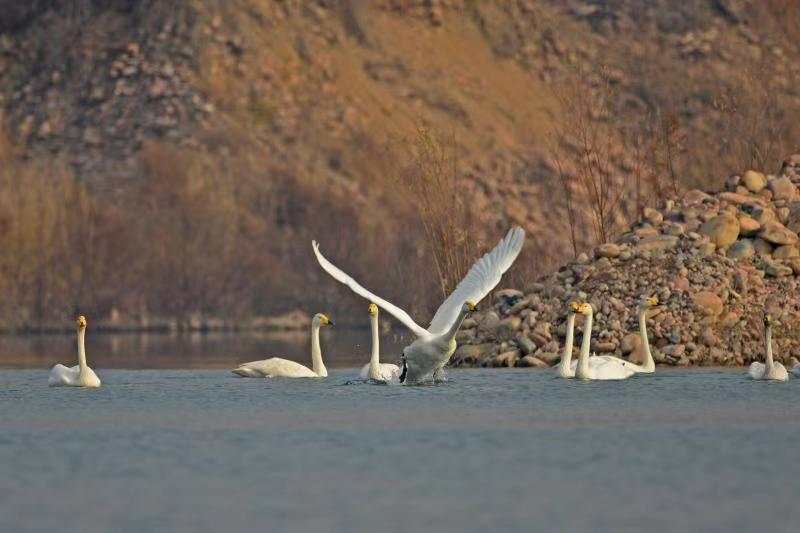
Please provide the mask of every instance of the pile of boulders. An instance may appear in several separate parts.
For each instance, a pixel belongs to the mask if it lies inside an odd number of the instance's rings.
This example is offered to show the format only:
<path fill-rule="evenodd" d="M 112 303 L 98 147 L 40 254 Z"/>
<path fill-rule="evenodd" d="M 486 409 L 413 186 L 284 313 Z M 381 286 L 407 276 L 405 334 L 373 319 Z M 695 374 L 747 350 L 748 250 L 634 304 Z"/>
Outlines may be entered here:
<path fill-rule="evenodd" d="M 558 363 L 564 339 L 567 304 L 574 299 L 591 302 L 595 312 L 591 350 L 599 354 L 612 354 L 641 363 L 643 352 L 635 307 L 642 296 L 657 296 L 660 304 L 647 312 L 647 326 L 656 363 L 675 365 L 741 365 L 764 358 L 762 315 L 768 311 L 778 322 L 773 341 L 776 359 L 785 362 L 800 355 L 799 317 L 797 291 L 800 272 L 800 191 L 800 155 L 794 155 L 785 162 L 779 176 L 768 176 L 752 170 L 727 179 L 724 190 L 713 194 L 691 189 L 678 201 L 668 201 L 662 209 L 645 209 L 641 220 L 615 242 L 598 246 L 591 254 L 583 253 L 560 270 L 520 290 L 506 289 L 493 293 L 492 306 L 467 319 L 457 337 L 458 347 L 450 363 L 456 366 L 514 366 L 547 367 Z M 577 332 L 575 351 L 581 341 Z"/>

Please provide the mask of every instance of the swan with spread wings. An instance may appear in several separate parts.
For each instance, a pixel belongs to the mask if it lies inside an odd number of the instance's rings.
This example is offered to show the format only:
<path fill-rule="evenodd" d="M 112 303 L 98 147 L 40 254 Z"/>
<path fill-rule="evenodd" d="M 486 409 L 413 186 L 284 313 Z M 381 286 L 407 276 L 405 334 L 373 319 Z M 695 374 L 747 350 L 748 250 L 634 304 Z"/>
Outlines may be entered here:
<path fill-rule="evenodd" d="M 327 260 L 321 253 L 317 241 L 312 241 L 313 250 L 321 267 L 334 278 L 349 287 L 352 291 L 377 305 L 395 317 L 416 335 L 417 339 L 403 350 L 403 367 L 400 381 L 406 383 L 416 383 L 428 380 L 439 374 L 456 349 L 455 335 L 467 315 L 475 309 L 476 304 L 498 284 L 502 276 L 511 266 L 521 251 L 526 233 L 519 227 L 513 227 L 494 248 L 475 263 L 464 278 L 438 309 L 427 329 L 417 324 L 407 312 L 367 290 L 347 274 Z"/>

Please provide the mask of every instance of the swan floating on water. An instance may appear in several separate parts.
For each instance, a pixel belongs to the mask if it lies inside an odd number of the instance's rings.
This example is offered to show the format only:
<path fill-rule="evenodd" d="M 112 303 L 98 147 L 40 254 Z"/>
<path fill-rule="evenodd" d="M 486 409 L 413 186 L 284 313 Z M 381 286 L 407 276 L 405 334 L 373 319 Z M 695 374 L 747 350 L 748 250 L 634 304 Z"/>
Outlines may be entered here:
<path fill-rule="evenodd" d="M 362 367 L 360 374 L 360 378 L 386 382 L 398 382 L 401 373 L 400 369 L 397 365 L 389 363 L 380 363 L 379 358 L 379 331 L 378 308 L 376 304 L 370 302 L 369 309 L 370 320 L 371 326 L 372 342 L 370 362 Z"/>
<path fill-rule="evenodd" d="M 641 301 L 638 307 L 638 316 L 640 335 L 645 354 L 645 362 L 641 365 L 636 364 L 626 361 L 627 365 L 637 373 L 655 373 L 655 362 L 651 352 L 650 345 L 646 328 L 646 316 L 647 310 L 657 305 L 659 300 L 655 297 L 644 297 Z"/>
<path fill-rule="evenodd" d="M 765 313 L 763 318 L 765 347 L 765 356 L 766 364 L 758 362 L 752 362 L 747 372 L 751 378 L 757 380 L 765 380 L 784 381 L 788 380 L 788 373 L 785 367 L 781 363 L 773 361 L 772 340 L 772 319 L 770 315 Z"/>
<path fill-rule="evenodd" d="M 78 360 L 78 365 L 71 367 L 67 367 L 61 364 L 57 364 L 51 369 L 48 381 L 48 385 L 52 387 L 59 386 L 63 386 L 96 388 L 101 386 L 101 381 L 92 369 L 87 364 L 85 348 L 85 332 L 87 325 L 87 319 L 82 315 L 77 318 Z"/>
<path fill-rule="evenodd" d="M 558 375 L 563 378 L 575 378 L 579 361 L 572 361 L 572 355 L 576 313 L 581 313 L 582 306 L 587 305 L 591 314 L 591 305 L 577 302 L 571 302 L 568 312 L 565 344 L 560 363 L 557 368 Z M 592 322 L 591 315 L 587 315 L 587 320 L 584 327 L 584 336 L 581 351 L 581 357 L 585 349 L 589 369 L 595 369 L 590 372 L 606 375 L 611 367 L 622 367 L 628 369 L 635 374 L 637 365 L 612 356 L 603 355 L 599 356 L 588 356 Z M 625 379 L 621 377 L 605 377 L 603 378 L 586 378 L 589 379 Z"/>
<path fill-rule="evenodd" d="M 417 383 L 443 375 L 442 370 L 456 348 L 455 335 L 467 314 L 474 311 L 476 304 L 498 284 L 504 272 L 508 270 L 520 253 L 524 240 L 524 230 L 514 226 L 494 248 L 475 263 L 464 278 L 438 309 L 427 330 L 420 326 L 405 311 L 367 290 L 347 274 L 331 263 L 321 254 L 318 242 L 312 241 L 313 250 L 321 267 L 335 279 L 348 286 L 352 291 L 376 304 L 391 314 L 416 335 L 417 339 L 403 350 L 403 368 L 400 381 L 406 383 Z"/>
<path fill-rule="evenodd" d="M 332 326 L 333 322 L 324 314 L 318 312 L 311 321 L 311 349 L 312 369 L 293 361 L 277 357 L 245 363 L 230 371 L 240 377 L 253 377 L 257 378 L 274 377 L 303 378 L 316 378 L 327 377 L 328 373 L 322 359 L 319 337 L 320 326 Z"/>
<path fill-rule="evenodd" d="M 589 356 L 593 318 L 593 310 L 590 303 L 573 303 L 573 308 L 576 313 L 586 316 L 580 355 L 575 372 L 575 378 L 586 380 L 619 380 L 628 378 L 636 373 L 629 362 L 612 356 Z"/>

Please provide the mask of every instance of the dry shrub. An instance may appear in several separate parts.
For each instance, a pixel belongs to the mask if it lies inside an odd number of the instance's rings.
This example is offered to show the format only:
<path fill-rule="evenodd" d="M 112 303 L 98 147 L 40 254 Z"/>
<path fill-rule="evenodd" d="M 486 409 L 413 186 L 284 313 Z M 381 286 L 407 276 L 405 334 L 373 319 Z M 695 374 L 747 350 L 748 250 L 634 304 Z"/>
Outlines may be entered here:
<path fill-rule="evenodd" d="M 459 186 L 458 161 L 456 155 L 457 147 L 453 136 L 443 137 L 423 128 L 419 128 L 416 136 L 410 143 L 410 165 L 399 174 L 399 190 L 416 210 L 423 227 L 426 241 L 434 261 L 442 295 L 446 297 L 464 277 L 475 259 L 475 242 L 472 234 L 471 214 Z"/>
<path fill-rule="evenodd" d="M 581 213 L 588 214 L 595 242 L 600 243 L 608 242 L 613 236 L 617 226 L 620 206 L 625 193 L 624 184 L 616 168 L 615 155 L 618 151 L 620 139 L 610 122 L 610 102 L 614 95 L 614 89 L 605 76 L 595 77 L 590 75 L 580 66 L 553 93 L 559 104 L 558 116 L 549 139 L 549 154 L 567 205 L 573 248 L 577 253 L 577 243 L 576 223 Z M 586 210 L 577 209 L 576 204 L 585 202 Z"/>

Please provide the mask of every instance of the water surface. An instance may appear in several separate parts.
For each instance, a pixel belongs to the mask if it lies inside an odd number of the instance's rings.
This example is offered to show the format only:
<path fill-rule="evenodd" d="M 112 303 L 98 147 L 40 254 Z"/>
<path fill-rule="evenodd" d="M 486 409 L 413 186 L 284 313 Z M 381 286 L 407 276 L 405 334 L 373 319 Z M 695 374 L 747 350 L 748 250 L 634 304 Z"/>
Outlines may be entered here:
<path fill-rule="evenodd" d="M 519 370 L 452 370 L 445 385 L 416 387 L 343 384 L 355 376 L 355 370 L 336 370 L 325 380 L 237 379 L 217 370 L 97 370 L 105 385 L 97 390 L 46 387 L 47 370 L 0 370 L 0 531 L 297 531 L 694 531 L 796 531 L 800 470 L 797 452 L 800 441 L 800 381 L 767 383 L 745 380 L 742 371 L 666 370 L 620 382 L 583 382 L 555 379 L 550 372 Z"/>

